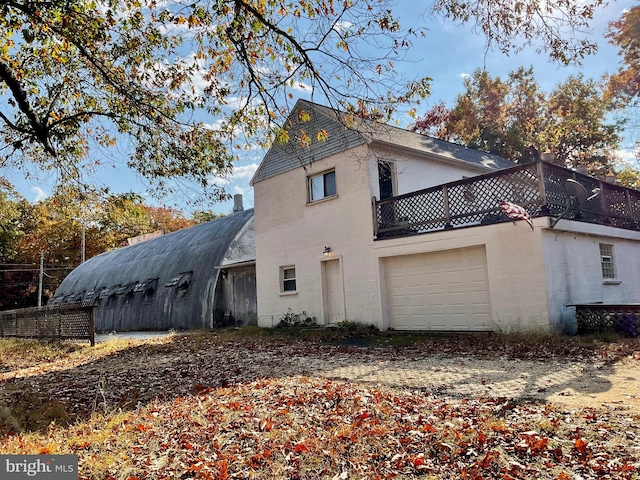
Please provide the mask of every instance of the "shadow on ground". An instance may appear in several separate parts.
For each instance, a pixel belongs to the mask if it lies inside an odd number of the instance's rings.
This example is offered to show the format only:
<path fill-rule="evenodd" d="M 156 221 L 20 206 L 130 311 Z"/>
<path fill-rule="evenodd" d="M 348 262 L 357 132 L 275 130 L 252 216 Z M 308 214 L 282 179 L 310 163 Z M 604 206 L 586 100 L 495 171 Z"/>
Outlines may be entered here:
<path fill-rule="evenodd" d="M 101 357 L 73 362 L 69 360 L 0 375 L 0 434 L 4 436 L 19 431 L 45 431 L 52 421 L 59 425 L 87 419 L 94 413 L 105 414 L 135 409 L 156 399 L 167 401 L 195 394 L 209 388 L 227 387 L 264 378 L 311 376 L 421 391 L 428 394 L 458 398 L 466 397 L 545 401 L 549 396 L 571 390 L 588 394 L 603 392 L 612 388 L 609 378 L 615 368 L 612 362 L 593 363 L 592 358 L 569 359 L 565 358 L 525 359 L 483 351 L 462 353 L 456 342 L 439 340 L 439 347 L 427 342 L 413 343 L 409 347 L 372 345 L 370 340 L 351 341 L 365 346 L 288 341 L 277 339 L 226 338 L 215 333 L 199 333 L 133 341 L 122 349 Z"/>

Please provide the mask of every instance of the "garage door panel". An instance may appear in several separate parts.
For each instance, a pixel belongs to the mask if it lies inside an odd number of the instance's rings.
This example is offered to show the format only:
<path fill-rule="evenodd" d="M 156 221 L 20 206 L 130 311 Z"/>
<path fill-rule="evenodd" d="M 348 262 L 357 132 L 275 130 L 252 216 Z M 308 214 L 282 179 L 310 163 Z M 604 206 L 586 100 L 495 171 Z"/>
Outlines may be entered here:
<path fill-rule="evenodd" d="M 486 256 L 483 246 L 471 248 L 387 258 L 384 262 L 389 322 L 390 328 L 414 330 L 433 330 L 468 331 L 491 330 L 491 317 Z"/>

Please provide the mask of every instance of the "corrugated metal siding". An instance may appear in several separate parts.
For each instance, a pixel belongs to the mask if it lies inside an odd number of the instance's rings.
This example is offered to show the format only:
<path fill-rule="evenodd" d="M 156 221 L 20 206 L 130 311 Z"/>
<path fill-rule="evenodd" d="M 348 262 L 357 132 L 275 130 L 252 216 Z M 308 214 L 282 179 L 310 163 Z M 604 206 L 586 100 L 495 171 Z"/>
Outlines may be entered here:
<path fill-rule="evenodd" d="M 230 245 L 242 229 L 253 217 L 253 209 L 233 215 L 168 234 L 148 241 L 102 254 L 89 260 L 75 269 L 60 285 L 52 302 L 56 302 L 70 296 L 106 288 L 112 289 L 97 303 L 96 316 L 96 330 L 184 329 L 209 327 L 213 321 L 215 288 L 219 272 L 215 268 L 224 258 Z M 150 279 L 158 279 L 152 296 L 145 295 L 143 291 L 112 294 L 116 287 L 142 283 Z M 173 279 L 185 272 L 192 272 L 186 294 L 176 285 L 164 287 Z"/>

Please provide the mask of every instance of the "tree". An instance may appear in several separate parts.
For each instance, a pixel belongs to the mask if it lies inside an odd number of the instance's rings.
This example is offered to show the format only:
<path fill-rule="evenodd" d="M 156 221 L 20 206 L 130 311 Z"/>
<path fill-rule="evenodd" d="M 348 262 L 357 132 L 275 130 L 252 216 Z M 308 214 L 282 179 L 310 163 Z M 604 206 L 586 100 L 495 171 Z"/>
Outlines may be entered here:
<path fill-rule="evenodd" d="M 197 184 L 208 192 L 196 198 L 215 201 L 227 195 L 211 178 L 229 175 L 238 152 L 251 143 L 269 144 L 273 125 L 282 125 L 291 99 L 302 89 L 332 106 L 355 112 L 374 112 L 376 118 L 389 119 L 401 104 L 412 105 L 429 94 L 429 78 L 405 79 L 398 75 L 395 67 L 422 31 L 402 28 L 392 13 L 390 0 L 259 0 L 214 0 L 207 2 L 135 0 L 5 0 L 0 7 L 0 94 L 9 98 L 0 111 L 2 143 L 0 165 L 25 169 L 56 170 L 62 182 L 80 181 L 102 162 L 112 161 L 109 151 L 125 157 L 128 166 L 148 180 L 158 194 L 173 192 L 176 179 Z M 553 58 L 566 63 L 592 52 L 595 46 L 575 34 L 586 27 L 601 0 L 549 0 L 544 11 L 537 1 L 437 0 L 429 10 L 457 22 L 471 22 L 504 51 L 518 51 L 520 38 L 527 44 L 538 38 Z"/>
<path fill-rule="evenodd" d="M 636 6 L 625 12 L 620 20 L 610 24 L 607 35 L 611 43 L 619 47 L 623 65 L 616 74 L 609 76 L 608 93 L 619 101 L 623 107 L 632 106 L 637 106 L 640 99 L 640 6 Z"/>
<path fill-rule="evenodd" d="M 0 177 L 0 263 L 6 263 L 14 259 L 17 254 L 16 247 L 22 233 L 21 228 L 21 218 L 27 201 L 17 193 L 9 182 Z"/>
<path fill-rule="evenodd" d="M 24 234 L 23 229 L 23 222 L 30 208 L 29 203 L 17 193 L 9 182 L 0 177 L 0 309 L 18 308 L 36 304 L 34 277 L 33 272 L 29 271 L 30 265 L 24 265 L 19 252 L 19 244 Z"/>
<path fill-rule="evenodd" d="M 127 239 L 160 230 L 166 233 L 192 225 L 194 221 L 185 218 L 182 212 L 166 207 L 150 207 L 143 204 L 141 196 L 128 193 L 108 196 L 106 200 L 98 193 L 69 188 L 59 188 L 49 197 L 30 206 L 21 216 L 20 235 L 14 246 L 19 253 L 15 259 L 32 271 L 27 276 L 27 287 L 15 295 L 20 301 L 13 301 L 11 305 L 27 306 L 25 300 L 33 290 L 40 254 L 44 254 L 45 270 L 44 292 L 50 297 L 67 274 L 81 262 L 84 235 L 84 251 L 87 259 L 104 252 L 127 244 Z M 5 282 L 6 286 L 12 283 L 10 279 Z M 24 281 L 22 277 L 13 282 Z M 33 296 L 33 304 L 38 300 Z"/>
<path fill-rule="evenodd" d="M 499 77 L 493 78 L 484 70 L 478 70 L 464 81 L 465 92 L 457 97 L 455 105 L 449 110 L 442 103 L 433 108 L 413 125 L 413 130 L 425 134 L 435 134 L 440 138 L 499 155 L 517 162 L 530 160 L 534 151 L 555 153 L 558 162 L 568 167 L 575 167 L 581 164 L 587 164 L 592 174 L 604 175 L 614 168 L 614 152 L 619 145 L 622 124 L 618 122 L 608 123 L 607 117 L 609 102 L 596 82 L 575 76 L 556 86 L 550 94 L 546 95 L 541 91 L 534 77 L 533 70 L 520 68 L 503 81 Z"/>
<path fill-rule="evenodd" d="M 635 129 L 634 134 L 636 160 L 640 160 L 640 142 L 637 135 L 637 129 L 640 125 L 640 7 L 636 6 L 625 12 L 620 20 L 610 24 L 607 36 L 611 43 L 619 47 L 623 65 L 619 68 L 618 72 L 610 76 L 607 87 L 607 95 L 612 99 L 614 107 L 623 112 L 626 118 L 630 121 L 630 125 Z"/>
<path fill-rule="evenodd" d="M 588 38 L 589 24 L 598 8 L 606 4 L 605 0 L 578 2 L 570 0 L 547 0 L 543 2 L 536 0 L 520 0 L 516 2 L 509 0 L 435 0 L 432 6 L 432 11 L 441 14 L 451 21 L 462 24 L 472 23 L 474 30 L 486 36 L 488 48 L 495 44 L 504 54 L 516 53 L 529 46 L 535 46 L 538 52 L 547 52 L 551 58 L 566 65 L 580 60 L 597 50 L 597 44 Z"/>
<path fill-rule="evenodd" d="M 198 224 L 218 219 L 224 217 L 224 214 L 219 214 L 209 210 L 197 210 L 192 213 L 191 217 L 194 223 L 194 224 Z"/>

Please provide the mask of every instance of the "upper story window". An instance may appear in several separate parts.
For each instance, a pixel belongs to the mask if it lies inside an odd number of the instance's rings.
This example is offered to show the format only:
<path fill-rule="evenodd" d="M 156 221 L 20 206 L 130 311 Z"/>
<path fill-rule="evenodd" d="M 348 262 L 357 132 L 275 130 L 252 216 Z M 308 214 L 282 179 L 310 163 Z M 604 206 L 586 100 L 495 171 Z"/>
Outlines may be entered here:
<path fill-rule="evenodd" d="M 309 199 L 311 203 L 329 197 L 336 196 L 337 192 L 336 187 L 336 183 L 335 170 L 331 170 L 320 174 L 309 177 Z"/>
<path fill-rule="evenodd" d="M 605 280 L 615 279 L 616 277 L 614 258 L 613 245 L 609 244 L 600 243 L 599 245 L 601 260 L 602 275 Z"/>

